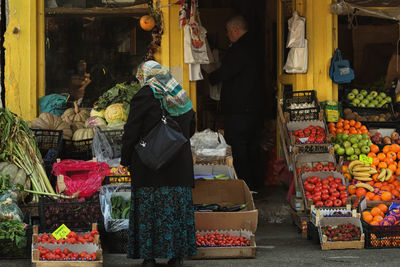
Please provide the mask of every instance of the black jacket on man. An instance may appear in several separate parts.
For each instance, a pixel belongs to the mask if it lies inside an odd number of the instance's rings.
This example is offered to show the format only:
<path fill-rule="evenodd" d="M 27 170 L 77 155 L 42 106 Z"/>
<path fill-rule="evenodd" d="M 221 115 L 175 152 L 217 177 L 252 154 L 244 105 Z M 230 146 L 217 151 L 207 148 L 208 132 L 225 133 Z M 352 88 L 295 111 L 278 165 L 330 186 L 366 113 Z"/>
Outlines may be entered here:
<path fill-rule="evenodd" d="M 133 98 L 130 104 L 130 111 L 127 122 L 124 128 L 124 133 L 122 141 L 121 161 L 121 165 L 128 166 L 132 176 L 132 187 L 149 187 L 172 186 L 188 186 L 192 187 L 194 183 L 193 160 L 191 152 L 190 142 L 186 143 L 177 156 L 169 163 L 158 171 L 154 171 L 143 164 L 135 150 L 134 146 L 139 142 L 140 138 L 147 135 L 161 119 L 162 114 L 159 100 L 155 98 L 152 89 L 148 86 L 144 86 Z M 195 112 L 191 110 L 180 116 L 172 117 L 180 126 L 183 134 L 188 140 L 195 133 Z"/>
<path fill-rule="evenodd" d="M 220 68 L 210 74 L 210 80 L 211 84 L 222 82 L 221 101 L 222 111 L 225 115 L 249 113 L 257 113 L 261 111 L 261 91 L 263 88 L 263 76 L 261 64 L 262 60 L 258 54 L 257 56 L 257 47 L 255 44 L 255 40 L 250 33 L 246 33 L 229 47 L 227 54 L 223 57 Z"/>

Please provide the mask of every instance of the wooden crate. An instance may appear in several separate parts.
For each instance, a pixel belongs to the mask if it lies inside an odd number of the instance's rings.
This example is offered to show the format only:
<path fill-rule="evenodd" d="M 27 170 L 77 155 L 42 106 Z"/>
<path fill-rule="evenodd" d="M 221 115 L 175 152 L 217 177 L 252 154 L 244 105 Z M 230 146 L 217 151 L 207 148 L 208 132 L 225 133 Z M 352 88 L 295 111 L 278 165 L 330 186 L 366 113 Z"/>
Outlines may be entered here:
<path fill-rule="evenodd" d="M 306 239 L 307 237 L 307 223 L 309 222 L 310 218 L 309 214 L 308 214 L 304 212 L 297 212 L 296 210 L 290 209 L 290 213 L 292 220 L 293 224 L 297 227 L 299 233 L 301 233 L 302 237 L 302 238 Z"/>
<path fill-rule="evenodd" d="M 346 207 L 332 207 L 316 208 L 313 204 L 311 207 L 310 217 L 310 221 L 316 226 L 319 226 L 319 223 L 322 218 L 327 217 L 326 214 L 330 214 L 336 211 L 347 212 L 345 213 L 350 212 L 352 217 L 360 219 L 360 214 L 359 212 L 358 214 L 356 209 L 351 209 L 351 204 L 346 204 Z"/>
<path fill-rule="evenodd" d="M 197 247 L 197 255 L 190 258 L 195 260 L 198 259 L 218 259 L 241 258 L 243 259 L 248 258 L 256 258 L 256 249 L 255 236 L 251 234 L 250 239 L 250 246 L 244 247 Z"/>
<path fill-rule="evenodd" d="M 330 217 L 325 217 L 320 220 L 320 225 L 318 228 L 320 238 L 321 248 L 323 250 L 356 249 L 363 249 L 365 241 L 365 236 L 363 232 L 363 228 L 361 222 L 359 218 L 351 217 L 342 217 L 338 218 Z M 346 224 L 350 223 L 359 227 L 361 232 L 360 240 L 348 241 L 328 241 L 326 236 L 322 234 L 321 226 L 328 225 L 334 226 L 342 224 Z"/>

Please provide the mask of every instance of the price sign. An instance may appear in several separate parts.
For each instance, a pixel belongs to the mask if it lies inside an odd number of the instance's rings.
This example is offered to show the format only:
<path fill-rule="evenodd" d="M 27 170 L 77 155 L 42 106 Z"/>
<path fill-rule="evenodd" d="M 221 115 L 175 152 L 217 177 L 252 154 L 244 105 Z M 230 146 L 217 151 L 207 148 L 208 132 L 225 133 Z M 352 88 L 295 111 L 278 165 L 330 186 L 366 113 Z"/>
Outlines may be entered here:
<path fill-rule="evenodd" d="M 366 156 L 362 154 L 359 158 L 360 160 L 361 161 L 365 163 L 372 164 L 373 160 L 371 157 Z"/>
<path fill-rule="evenodd" d="M 55 230 L 52 234 L 56 240 L 58 240 L 62 238 L 66 238 L 67 236 L 71 231 L 68 227 L 63 224 L 60 227 Z"/>

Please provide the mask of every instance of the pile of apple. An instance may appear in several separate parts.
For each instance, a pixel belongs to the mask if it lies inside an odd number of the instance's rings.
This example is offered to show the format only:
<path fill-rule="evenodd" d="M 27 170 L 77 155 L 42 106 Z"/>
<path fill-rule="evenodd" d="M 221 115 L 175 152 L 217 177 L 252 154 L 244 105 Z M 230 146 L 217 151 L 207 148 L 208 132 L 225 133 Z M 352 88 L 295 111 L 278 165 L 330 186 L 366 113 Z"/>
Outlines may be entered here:
<path fill-rule="evenodd" d="M 343 182 L 341 178 L 334 178 L 333 176 L 329 176 L 325 179 L 315 176 L 309 176 L 303 183 L 305 194 L 307 201 L 311 199 L 316 207 L 331 207 L 333 206 L 338 207 L 345 206 L 348 196 L 347 189 Z"/>
<path fill-rule="evenodd" d="M 361 134 L 349 135 L 340 133 L 331 138 L 334 144 L 334 149 L 336 154 L 342 156 L 346 156 L 346 160 L 354 161 L 352 160 L 358 160 L 360 155 L 367 155 L 370 151 L 370 147 L 372 144 L 372 142 L 367 134 Z"/>
<path fill-rule="evenodd" d="M 387 96 L 387 94 L 383 92 L 378 93 L 377 91 L 371 91 L 369 94 L 368 91 L 364 90 L 359 91 L 358 89 L 354 89 L 349 93 L 347 94 L 346 98 L 350 101 L 350 105 L 356 107 L 380 108 L 386 107 L 388 104 L 392 102 L 391 96 Z"/>
<path fill-rule="evenodd" d="M 400 142 L 399 133 L 397 133 L 396 131 L 392 133 L 391 136 L 387 136 L 383 137 L 381 133 L 377 132 L 371 137 L 372 142 L 375 144 L 383 144 L 387 145 L 394 144 L 400 144 Z"/>
<path fill-rule="evenodd" d="M 311 125 L 310 126 L 304 129 L 299 129 L 295 131 L 292 131 L 289 133 L 295 137 L 295 143 L 298 144 L 318 144 L 325 143 L 326 141 L 326 133 L 325 129 L 319 126 L 315 126 Z"/>

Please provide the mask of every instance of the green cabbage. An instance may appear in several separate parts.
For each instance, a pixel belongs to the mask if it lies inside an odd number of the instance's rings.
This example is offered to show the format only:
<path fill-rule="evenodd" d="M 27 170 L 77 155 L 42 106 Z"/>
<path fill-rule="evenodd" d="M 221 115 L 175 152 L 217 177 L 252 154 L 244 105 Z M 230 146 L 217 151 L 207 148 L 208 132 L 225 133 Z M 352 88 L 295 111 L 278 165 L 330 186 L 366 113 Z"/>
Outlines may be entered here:
<path fill-rule="evenodd" d="M 124 105 L 121 103 L 116 103 L 118 104 L 113 104 L 107 107 L 105 111 L 105 118 L 107 122 L 107 123 L 111 123 L 114 121 L 127 121 L 127 113 L 125 109 L 124 110 Z"/>

